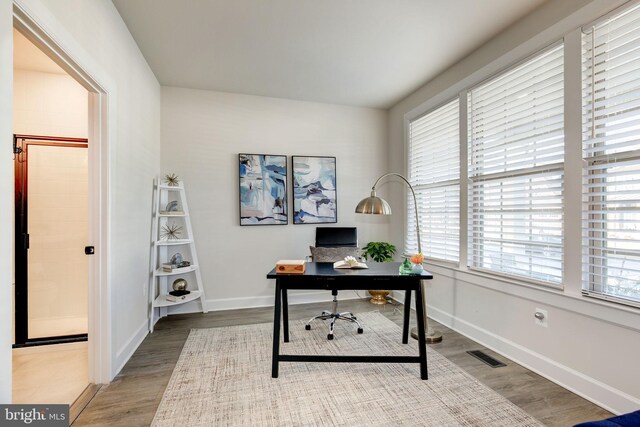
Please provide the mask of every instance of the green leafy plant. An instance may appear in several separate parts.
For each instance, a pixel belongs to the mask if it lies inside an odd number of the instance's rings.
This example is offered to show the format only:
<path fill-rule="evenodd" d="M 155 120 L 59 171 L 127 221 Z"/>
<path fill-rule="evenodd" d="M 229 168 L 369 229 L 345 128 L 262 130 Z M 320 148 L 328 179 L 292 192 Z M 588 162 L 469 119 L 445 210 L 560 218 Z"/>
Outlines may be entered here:
<path fill-rule="evenodd" d="M 389 262 L 393 261 L 393 256 L 396 252 L 396 247 L 390 243 L 382 242 L 370 242 L 365 246 L 363 248 L 363 256 L 365 260 L 371 259 L 377 262 Z"/>

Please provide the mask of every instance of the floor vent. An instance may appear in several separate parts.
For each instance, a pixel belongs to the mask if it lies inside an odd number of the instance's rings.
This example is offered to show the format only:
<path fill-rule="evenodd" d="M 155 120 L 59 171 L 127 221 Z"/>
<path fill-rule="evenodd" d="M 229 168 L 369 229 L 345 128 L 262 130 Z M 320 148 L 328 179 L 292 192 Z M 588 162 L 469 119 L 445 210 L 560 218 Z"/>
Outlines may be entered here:
<path fill-rule="evenodd" d="M 467 351 L 467 353 L 476 358 L 482 361 L 493 368 L 502 367 L 506 366 L 505 364 L 499 361 L 483 352 L 479 350 L 475 350 L 471 351 Z"/>

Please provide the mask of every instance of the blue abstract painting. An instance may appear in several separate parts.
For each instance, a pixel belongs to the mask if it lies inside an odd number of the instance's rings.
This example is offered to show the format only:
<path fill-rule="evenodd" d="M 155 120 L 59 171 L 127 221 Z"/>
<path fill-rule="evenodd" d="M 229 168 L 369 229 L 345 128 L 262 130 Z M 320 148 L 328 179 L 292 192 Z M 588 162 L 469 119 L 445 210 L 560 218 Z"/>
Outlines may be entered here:
<path fill-rule="evenodd" d="M 294 224 L 319 223 L 337 223 L 336 172 L 336 157 L 292 156 L 294 204 Z"/>
<path fill-rule="evenodd" d="M 240 225 L 286 225 L 288 221 L 287 194 L 287 157 L 278 155 L 243 154 L 239 154 L 240 200 Z"/>

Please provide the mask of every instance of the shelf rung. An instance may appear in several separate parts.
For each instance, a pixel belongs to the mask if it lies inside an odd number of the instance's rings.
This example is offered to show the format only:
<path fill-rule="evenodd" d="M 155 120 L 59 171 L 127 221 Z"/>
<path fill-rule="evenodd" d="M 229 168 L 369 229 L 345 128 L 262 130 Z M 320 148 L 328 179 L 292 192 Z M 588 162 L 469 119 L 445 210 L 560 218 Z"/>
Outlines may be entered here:
<path fill-rule="evenodd" d="M 165 271 L 161 268 L 155 270 L 155 276 L 159 277 L 164 276 L 169 276 L 182 274 L 192 272 L 196 270 L 197 270 L 198 266 L 196 265 L 191 265 L 191 266 L 180 268 L 175 269 L 170 272 Z"/>
<path fill-rule="evenodd" d="M 154 301 L 153 306 L 156 307 L 167 307 L 172 306 L 179 305 L 199 299 L 202 295 L 201 291 L 191 291 L 191 293 L 187 295 L 185 299 L 180 301 L 175 302 L 166 300 L 166 294 L 162 294 L 157 297 Z"/>
<path fill-rule="evenodd" d="M 193 239 L 178 239 L 174 240 L 159 240 L 154 243 L 158 246 L 164 246 L 183 245 L 193 243 Z"/>

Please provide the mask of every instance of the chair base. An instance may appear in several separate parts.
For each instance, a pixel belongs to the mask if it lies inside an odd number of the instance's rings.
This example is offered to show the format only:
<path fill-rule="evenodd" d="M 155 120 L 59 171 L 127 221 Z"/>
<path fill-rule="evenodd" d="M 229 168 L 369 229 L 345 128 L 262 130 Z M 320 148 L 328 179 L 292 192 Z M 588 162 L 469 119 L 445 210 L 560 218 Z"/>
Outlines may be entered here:
<path fill-rule="evenodd" d="M 358 321 L 356 317 L 350 312 L 333 313 L 328 311 L 323 311 L 321 315 L 315 316 L 308 321 L 305 326 L 306 331 L 311 329 L 311 322 L 318 319 L 321 320 L 330 320 L 329 328 L 329 332 L 327 336 L 327 340 L 332 340 L 334 335 L 334 329 L 336 320 L 342 320 L 357 324 L 358 328 L 357 331 L 358 335 L 363 333 L 363 329 L 361 325 Z"/>

